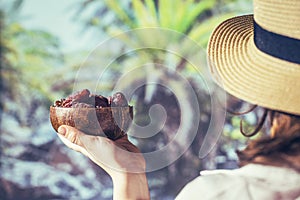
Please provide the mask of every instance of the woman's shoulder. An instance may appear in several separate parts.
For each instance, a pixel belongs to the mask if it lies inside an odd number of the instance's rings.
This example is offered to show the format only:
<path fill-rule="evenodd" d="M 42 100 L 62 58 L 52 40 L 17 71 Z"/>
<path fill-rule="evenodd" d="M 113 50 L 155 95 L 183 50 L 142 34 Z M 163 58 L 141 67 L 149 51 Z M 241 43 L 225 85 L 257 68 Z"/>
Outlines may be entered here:
<path fill-rule="evenodd" d="M 300 174 L 293 170 L 286 168 L 277 167 L 255 164 L 250 164 L 241 168 L 233 170 L 222 170 L 202 171 L 199 176 L 185 186 L 183 190 L 179 194 L 176 199 L 199 199 L 200 196 L 203 199 L 274 199 L 278 199 L 278 195 L 284 199 L 294 199 L 300 196 Z"/>

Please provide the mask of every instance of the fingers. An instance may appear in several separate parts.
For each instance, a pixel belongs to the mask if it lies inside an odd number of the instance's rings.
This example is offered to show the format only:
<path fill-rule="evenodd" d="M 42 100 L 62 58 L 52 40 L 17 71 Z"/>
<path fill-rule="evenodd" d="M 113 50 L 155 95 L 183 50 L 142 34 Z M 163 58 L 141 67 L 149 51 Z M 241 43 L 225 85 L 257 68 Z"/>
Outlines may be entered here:
<path fill-rule="evenodd" d="M 109 139 L 96 136 L 94 136 L 88 135 L 84 133 L 73 127 L 65 125 L 63 125 L 58 128 L 58 135 L 59 137 L 66 146 L 76 151 L 80 152 L 89 157 L 90 157 L 87 152 L 89 146 L 97 146 L 98 150 L 100 150 L 108 145 L 113 142 L 109 140 Z"/>
<path fill-rule="evenodd" d="M 63 143 L 68 147 L 78 152 L 84 153 L 82 152 L 84 152 L 84 148 L 82 148 L 82 147 L 72 143 L 67 139 L 63 136 L 59 134 L 58 135 L 58 136 Z"/>
<path fill-rule="evenodd" d="M 115 141 L 103 137 L 95 136 L 88 135 L 70 126 L 63 125 L 58 128 L 58 136 L 66 146 L 76 151 L 80 152 L 89 158 L 98 165 L 111 174 L 117 173 L 115 171 L 120 171 L 141 172 L 145 170 L 145 162 L 137 147 L 130 143 L 126 135 L 122 137 Z"/>
<path fill-rule="evenodd" d="M 120 148 L 126 150 L 130 152 L 138 153 L 140 152 L 138 148 L 129 141 L 127 135 L 125 135 L 114 142 L 106 138 L 101 138 L 84 134 L 84 133 L 73 127 L 65 125 L 63 125 L 58 128 L 58 132 L 60 137 L 65 144 L 69 147 L 75 150 L 75 145 L 77 146 L 76 148 L 77 152 L 78 146 L 86 149 L 86 147 L 93 145 L 100 146 L 103 148 L 107 146 L 111 146 L 113 142 L 114 143 Z"/>
<path fill-rule="evenodd" d="M 85 152 L 89 150 L 90 147 L 97 148 L 99 152 L 100 151 L 105 148 L 110 147 L 114 145 L 112 141 L 107 138 L 96 136 L 94 136 L 88 135 L 84 133 L 73 127 L 65 125 L 63 125 L 58 128 L 58 135 L 62 141 L 65 145 L 72 149 L 80 152 L 86 154 Z"/>
<path fill-rule="evenodd" d="M 86 150 L 82 147 L 82 143 L 79 138 L 79 135 L 83 134 L 81 133 L 75 129 L 72 129 L 72 127 L 66 126 L 60 126 L 58 130 L 58 136 L 65 145 L 70 148 L 78 152 L 80 152 L 86 155 Z"/>
<path fill-rule="evenodd" d="M 83 145 L 80 139 L 80 137 L 83 133 L 76 129 L 72 127 L 64 125 L 63 125 L 58 128 L 58 133 L 70 142 L 76 145 L 83 147 Z"/>

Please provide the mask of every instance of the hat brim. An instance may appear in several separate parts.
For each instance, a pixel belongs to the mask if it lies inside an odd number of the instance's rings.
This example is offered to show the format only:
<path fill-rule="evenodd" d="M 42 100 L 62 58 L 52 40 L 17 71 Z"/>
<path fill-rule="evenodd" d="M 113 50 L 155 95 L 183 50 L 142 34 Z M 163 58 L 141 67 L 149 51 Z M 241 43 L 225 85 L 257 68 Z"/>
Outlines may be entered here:
<path fill-rule="evenodd" d="M 218 84 L 222 87 L 229 93 L 241 99 L 260 106 L 275 110 L 296 114 L 300 114 L 300 65 L 276 58 L 258 50 L 255 45 L 253 39 L 253 15 L 246 15 L 229 19 L 220 24 L 214 31 L 211 36 L 208 46 L 208 62 L 210 66 L 212 75 Z"/>

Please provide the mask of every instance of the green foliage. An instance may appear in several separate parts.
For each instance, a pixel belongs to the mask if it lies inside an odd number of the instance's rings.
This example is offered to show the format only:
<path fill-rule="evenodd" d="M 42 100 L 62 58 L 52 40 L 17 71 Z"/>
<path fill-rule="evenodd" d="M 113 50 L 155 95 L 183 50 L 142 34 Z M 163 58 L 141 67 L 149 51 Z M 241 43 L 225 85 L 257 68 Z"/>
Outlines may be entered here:
<path fill-rule="evenodd" d="M 95 11 L 94 15 L 90 17 L 87 24 L 93 27 L 97 27 L 111 37 L 117 36 L 117 39 L 123 42 L 125 46 L 120 47 L 126 50 L 126 46 L 130 48 L 145 46 L 158 46 L 168 51 L 180 51 L 181 55 L 172 55 L 171 53 L 148 49 L 147 51 L 136 51 L 134 55 L 125 55 L 126 59 L 122 62 L 116 61 L 113 65 L 117 65 L 119 70 L 124 73 L 129 70 L 128 67 L 141 65 L 146 62 L 154 62 L 185 74 L 197 74 L 197 70 L 191 64 L 186 62 L 185 59 L 195 59 L 191 57 L 200 56 L 199 49 L 203 48 L 202 53 L 203 53 L 210 34 L 214 27 L 221 21 L 233 15 L 233 12 L 224 14 L 220 11 L 217 17 L 211 15 L 222 6 L 215 0 L 203 0 L 199 1 L 195 0 L 182 1 L 182 0 L 167 1 L 161 0 L 162 1 L 147 0 L 143 1 L 139 0 L 108 0 L 101 2 L 94 0 L 83 1 L 82 6 L 86 8 L 89 6 L 98 7 Z M 161 67 L 149 66 L 149 73 L 143 73 L 136 76 L 141 79 L 152 80 L 152 74 L 158 74 Z M 123 35 L 124 31 L 136 30 L 139 29 L 138 33 L 134 36 L 127 37 Z M 191 42 L 184 39 L 184 36 L 195 42 L 200 46 L 196 49 L 192 47 Z M 156 90 L 146 90 L 146 96 L 152 96 Z M 127 85 L 132 85 L 139 80 L 135 79 L 128 80 Z M 201 59 L 203 59 L 202 68 L 206 67 L 204 55 Z M 139 30 L 145 28 L 152 28 L 156 29 L 145 31 Z M 111 76 L 117 78 L 114 74 L 112 70 Z M 115 49 L 116 54 L 121 52 L 117 49 Z M 79 13 L 84 13 L 84 10 L 80 9 Z M 165 78 L 164 82 L 168 82 L 168 77 Z M 116 82 L 109 78 L 111 82 Z"/>
<path fill-rule="evenodd" d="M 143 1 L 139 0 L 108 0 L 101 2 L 94 0 L 86 0 L 80 8 L 79 13 L 83 13 L 85 8 L 89 5 L 97 8 L 94 15 L 90 17 L 88 24 L 91 26 L 95 26 L 103 30 L 111 36 L 119 33 L 125 31 L 138 28 L 155 27 L 165 28 L 191 36 L 196 42 L 200 41 L 200 45 L 205 45 L 207 42 L 209 34 L 215 26 L 218 23 L 224 19 L 236 14 L 233 9 L 223 5 L 226 3 L 221 3 L 216 0 L 190 0 L 186 1 L 180 0 L 169 1 L 159 0 L 161 1 L 147 0 Z M 227 10 L 224 16 L 222 10 Z M 203 37 L 199 39 L 202 35 Z"/>
<path fill-rule="evenodd" d="M 24 28 L 19 22 L 18 10 L 23 1 L 12 1 L 12 2 L 5 4 L 5 9 L 1 10 L 1 39 L 0 43 L 1 49 L 1 65 L 2 91 L 3 89 L 2 98 L 4 111 L 14 113 L 21 123 L 28 121 L 26 112 L 31 109 L 31 105 L 40 104 L 44 106 L 48 106 L 53 98 L 52 85 L 55 80 L 53 77 L 58 68 L 64 63 L 64 57 L 59 49 L 59 42 L 58 38 L 42 30 L 29 30 Z"/>
<path fill-rule="evenodd" d="M 10 82 L 10 78 L 6 80 L 12 88 L 10 90 L 17 89 L 16 84 L 23 84 L 31 86 L 34 88 L 38 88 L 45 94 L 49 92 L 49 86 L 47 82 L 43 81 L 48 78 L 49 74 L 53 69 L 53 67 L 63 63 L 63 57 L 58 49 L 58 42 L 57 38 L 43 31 L 25 30 L 20 24 L 16 23 L 12 23 L 7 25 L 4 29 L 3 34 L 3 41 L 5 50 L 4 53 L 4 57 L 9 65 L 3 66 L 4 78 L 10 70 L 18 72 L 13 74 L 18 77 L 16 77 L 17 82 Z"/>

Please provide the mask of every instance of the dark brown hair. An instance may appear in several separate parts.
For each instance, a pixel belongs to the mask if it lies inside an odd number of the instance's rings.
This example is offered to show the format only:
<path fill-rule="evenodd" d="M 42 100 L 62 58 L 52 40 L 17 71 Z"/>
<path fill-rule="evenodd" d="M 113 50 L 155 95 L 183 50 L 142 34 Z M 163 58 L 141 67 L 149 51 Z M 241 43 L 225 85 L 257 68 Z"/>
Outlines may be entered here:
<path fill-rule="evenodd" d="M 238 151 L 237 153 L 240 161 L 240 165 L 243 166 L 247 164 L 252 163 L 285 167 L 288 167 L 300 172 L 300 116 L 290 114 L 272 110 L 268 110 L 264 112 L 269 116 L 271 126 L 270 135 L 266 137 L 259 139 L 250 141 L 247 147 L 242 151 Z"/>

